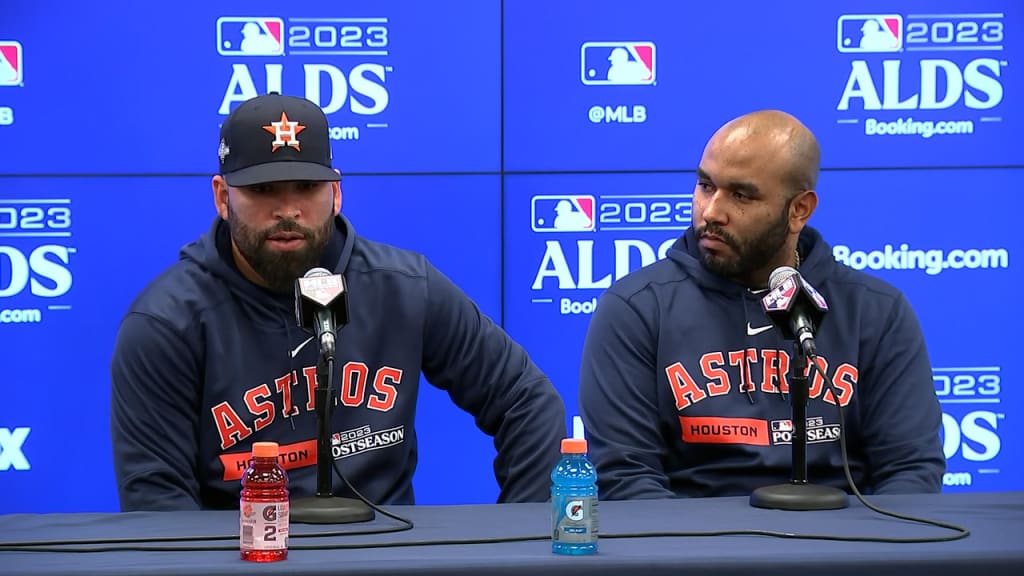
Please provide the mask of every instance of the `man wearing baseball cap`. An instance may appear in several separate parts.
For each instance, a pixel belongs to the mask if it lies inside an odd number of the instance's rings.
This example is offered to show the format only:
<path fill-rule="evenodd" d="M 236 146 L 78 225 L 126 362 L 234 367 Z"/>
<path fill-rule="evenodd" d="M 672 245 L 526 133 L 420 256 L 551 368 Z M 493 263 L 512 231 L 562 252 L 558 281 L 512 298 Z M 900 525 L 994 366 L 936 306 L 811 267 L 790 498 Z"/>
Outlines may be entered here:
<path fill-rule="evenodd" d="M 421 254 L 360 238 L 341 211 L 340 175 L 332 166 L 328 121 L 318 105 L 301 98 L 269 93 L 241 103 L 222 125 L 217 151 L 218 173 L 211 180 L 218 215 L 207 233 L 182 249 L 179 260 L 140 293 L 121 323 L 112 361 L 111 429 L 121 510 L 229 509 L 238 507 L 239 480 L 255 441 L 280 443 L 292 498 L 315 495 L 317 423 L 314 398 L 318 345 L 294 323 L 294 282 L 316 266 L 346 277 L 350 320 L 337 341 L 333 388 L 339 396 L 331 428 L 344 455 L 346 478 L 373 503 L 414 504 L 412 481 L 418 454 L 414 421 L 421 371 L 431 384 L 447 391 L 457 405 L 473 415 L 480 430 L 494 437 L 497 454 L 494 465 L 502 502 L 543 501 L 549 497 L 549 472 L 559 458 L 559 442 L 565 431 L 563 400 L 524 350 Z M 347 431 L 363 430 L 365 442 L 347 442 Z"/>

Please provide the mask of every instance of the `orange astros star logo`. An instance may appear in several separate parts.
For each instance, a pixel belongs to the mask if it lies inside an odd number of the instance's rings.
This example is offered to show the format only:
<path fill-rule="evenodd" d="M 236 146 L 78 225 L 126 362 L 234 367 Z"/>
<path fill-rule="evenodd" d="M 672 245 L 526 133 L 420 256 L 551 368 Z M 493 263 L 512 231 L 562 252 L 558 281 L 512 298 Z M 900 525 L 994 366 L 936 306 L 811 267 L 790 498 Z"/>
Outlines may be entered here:
<path fill-rule="evenodd" d="M 289 121 L 286 112 L 282 111 L 280 121 L 272 122 L 266 126 L 262 126 L 263 129 L 273 134 L 275 138 L 272 143 L 272 152 L 283 146 L 294 147 L 297 151 L 301 151 L 300 143 L 296 136 L 307 127 L 296 121 Z"/>

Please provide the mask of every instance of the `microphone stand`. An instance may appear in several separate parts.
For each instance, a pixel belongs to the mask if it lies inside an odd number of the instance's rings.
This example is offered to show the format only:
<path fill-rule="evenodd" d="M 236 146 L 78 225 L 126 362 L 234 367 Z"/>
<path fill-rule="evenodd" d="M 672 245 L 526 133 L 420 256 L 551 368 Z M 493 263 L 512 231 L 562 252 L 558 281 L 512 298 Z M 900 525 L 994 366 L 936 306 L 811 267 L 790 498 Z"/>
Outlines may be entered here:
<path fill-rule="evenodd" d="M 333 375 L 333 353 L 325 353 L 322 349 L 316 372 L 315 398 L 317 421 L 317 490 L 315 496 L 296 499 L 290 503 L 290 522 L 305 524 L 335 524 L 365 522 L 375 518 L 374 512 L 364 501 L 334 496 L 332 486 L 332 470 L 331 429 L 334 398 L 331 386 L 331 379 Z"/>
<path fill-rule="evenodd" d="M 807 449 L 807 424 L 806 409 L 809 393 L 808 373 L 809 363 L 798 340 L 794 344 L 793 361 L 790 372 L 790 392 L 792 408 L 792 478 L 789 483 L 767 486 L 756 489 L 750 496 L 750 504 L 755 507 L 795 511 L 842 509 L 848 506 L 847 494 L 841 490 L 828 486 L 812 484 L 808 482 L 806 453 Z"/>

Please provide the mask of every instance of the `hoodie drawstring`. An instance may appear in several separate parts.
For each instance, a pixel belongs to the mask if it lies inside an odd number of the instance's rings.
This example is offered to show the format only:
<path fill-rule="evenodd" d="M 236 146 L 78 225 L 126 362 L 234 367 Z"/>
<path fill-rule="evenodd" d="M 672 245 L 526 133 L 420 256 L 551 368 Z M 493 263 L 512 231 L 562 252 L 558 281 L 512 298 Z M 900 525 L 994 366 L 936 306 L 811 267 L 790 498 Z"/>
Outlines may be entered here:
<path fill-rule="evenodd" d="M 291 350 L 285 350 L 289 360 L 290 373 L 288 386 L 290 388 L 296 384 L 298 376 L 295 364 L 295 356 Z M 288 421 L 292 430 L 295 430 L 294 418 L 290 414 L 291 407 L 286 400 L 291 395 L 285 395 L 282 391 L 282 397 L 281 399 L 284 411 L 283 413 Z M 282 314 L 283 322 L 286 330 L 287 342 L 292 343 L 292 333 L 290 323 L 288 318 Z"/>
<path fill-rule="evenodd" d="M 751 391 L 751 387 L 747 387 L 747 383 L 753 384 L 745 348 L 743 351 L 743 356 L 740 365 L 740 370 L 741 378 L 740 389 L 745 392 L 751 405 L 756 403 Z M 750 326 L 750 323 L 747 305 L 747 300 L 745 295 L 740 295 L 743 305 L 745 328 Z"/>
<path fill-rule="evenodd" d="M 780 363 L 783 353 L 781 349 L 782 343 L 781 337 L 776 330 L 776 339 L 779 344 L 776 348 L 775 360 L 773 368 L 776 381 L 775 385 L 778 396 L 783 402 L 788 401 L 788 394 L 783 390 L 782 383 L 782 377 L 780 367 Z M 742 383 L 741 384 L 741 389 L 748 383 L 753 384 L 747 357 L 744 351 L 744 357 L 740 367 Z M 743 303 L 744 319 L 747 326 L 750 326 L 749 313 L 746 295 L 742 299 Z M 751 393 L 751 388 L 745 390 L 751 404 L 756 403 Z"/>
<path fill-rule="evenodd" d="M 780 396 L 781 400 L 788 401 L 787 392 L 783 389 L 782 384 L 783 380 L 782 379 L 783 375 L 781 375 L 780 368 L 780 362 L 777 360 L 782 357 L 783 351 L 777 349 L 776 351 L 777 357 L 776 355 L 775 371 L 777 386 Z"/>

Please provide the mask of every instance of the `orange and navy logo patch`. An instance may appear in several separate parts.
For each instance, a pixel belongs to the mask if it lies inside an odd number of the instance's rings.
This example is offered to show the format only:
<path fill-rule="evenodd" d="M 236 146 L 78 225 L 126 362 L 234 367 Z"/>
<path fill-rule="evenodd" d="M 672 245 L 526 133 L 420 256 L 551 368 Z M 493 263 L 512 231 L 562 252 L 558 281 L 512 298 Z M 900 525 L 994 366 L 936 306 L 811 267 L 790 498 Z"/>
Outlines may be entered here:
<path fill-rule="evenodd" d="M 279 121 L 273 122 L 266 126 L 262 126 L 263 129 L 274 135 L 274 139 L 272 143 L 272 153 L 283 146 L 294 147 L 297 151 L 301 151 L 300 144 L 297 135 L 306 128 L 297 121 L 290 121 L 283 110 Z"/>

